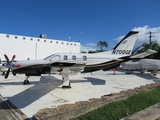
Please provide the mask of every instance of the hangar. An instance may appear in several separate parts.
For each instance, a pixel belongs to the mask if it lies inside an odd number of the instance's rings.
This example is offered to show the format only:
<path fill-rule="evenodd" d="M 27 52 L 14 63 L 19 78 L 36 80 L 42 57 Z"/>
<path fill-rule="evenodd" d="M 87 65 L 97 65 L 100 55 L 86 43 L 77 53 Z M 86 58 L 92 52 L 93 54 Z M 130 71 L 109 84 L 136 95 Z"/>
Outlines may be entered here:
<path fill-rule="evenodd" d="M 14 35 L 10 34 L 6 34 L 0 33 L 0 57 L 3 61 L 4 57 L 4 54 L 7 54 L 10 58 L 14 55 L 16 55 L 16 60 L 24 60 L 31 59 L 33 60 L 38 59 L 42 59 L 52 54 L 61 52 L 70 53 L 80 53 L 80 42 L 75 42 L 63 40 L 49 39 L 48 40 L 45 34 L 41 34 L 39 38 L 26 36 Z"/>

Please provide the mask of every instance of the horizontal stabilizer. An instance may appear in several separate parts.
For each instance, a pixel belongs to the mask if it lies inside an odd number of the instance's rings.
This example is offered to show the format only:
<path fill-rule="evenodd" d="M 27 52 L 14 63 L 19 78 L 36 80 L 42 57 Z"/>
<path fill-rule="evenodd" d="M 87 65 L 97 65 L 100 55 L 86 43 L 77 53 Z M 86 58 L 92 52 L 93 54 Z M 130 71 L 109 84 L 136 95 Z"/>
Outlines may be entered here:
<path fill-rule="evenodd" d="M 130 56 L 129 58 L 133 59 L 136 58 L 143 58 L 151 55 L 157 53 L 157 51 L 149 49 L 145 52 L 144 52 Z"/>

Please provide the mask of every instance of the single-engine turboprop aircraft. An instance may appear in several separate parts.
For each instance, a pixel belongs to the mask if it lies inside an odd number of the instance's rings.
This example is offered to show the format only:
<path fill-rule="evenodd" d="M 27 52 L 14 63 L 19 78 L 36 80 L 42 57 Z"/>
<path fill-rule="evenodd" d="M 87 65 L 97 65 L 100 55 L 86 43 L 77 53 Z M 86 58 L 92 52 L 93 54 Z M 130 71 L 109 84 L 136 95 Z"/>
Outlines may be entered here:
<path fill-rule="evenodd" d="M 84 54 L 78 53 L 80 54 L 74 53 L 61 53 L 53 54 L 47 57 L 42 60 L 27 60 L 14 62 L 15 55 L 10 62 L 6 54 L 5 56 L 7 62 L 8 63 L 4 65 L 8 68 L 8 70 L 5 75 L 5 78 L 8 78 L 9 72 L 11 69 L 13 74 L 17 74 L 17 73 L 21 74 L 25 74 L 27 76 L 25 80 L 24 79 L 24 84 L 29 84 L 28 76 L 41 76 L 41 74 L 58 74 L 62 76 L 63 84 L 62 88 L 64 87 L 71 88 L 69 79 L 69 75 L 75 75 L 79 73 L 84 73 L 96 71 L 101 70 L 106 70 L 114 68 L 118 66 L 123 62 L 125 62 L 131 60 L 135 58 L 139 58 L 147 56 L 151 54 L 155 53 L 155 51 L 149 51 L 135 55 L 131 55 L 134 46 L 136 41 L 138 32 L 136 31 L 130 31 L 113 49 L 112 53 L 110 54 L 99 53 L 91 54 Z M 65 82 L 66 83 L 68 84 L 66 86 Z"/>
<path fill-rule="evenodd" d="M 151 74 L 155 75 L 159 72 L 157 71 L 160 70 L 160 60 L 150 59 L 141 59 L 137 61 L 131 61 L 125 62 L 121 64 L 122 68 L 122 69 L 127 70 L 126 74 L 130 74 L 134 71 L 141 71 L 139 72 L 143 73 L 147 71 L 151 71 Z"/>

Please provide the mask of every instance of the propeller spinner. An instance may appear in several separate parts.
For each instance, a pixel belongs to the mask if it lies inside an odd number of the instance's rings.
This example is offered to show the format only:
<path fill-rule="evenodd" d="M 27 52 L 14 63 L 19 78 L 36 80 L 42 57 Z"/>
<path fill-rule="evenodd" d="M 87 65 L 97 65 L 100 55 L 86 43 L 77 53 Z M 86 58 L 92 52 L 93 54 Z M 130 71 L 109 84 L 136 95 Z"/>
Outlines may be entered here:
<path fill-rule="evenodd" d="M 8 69 L 6 73 L 4 78 L 6 78 L 4 79 L 8 78 L 10 70 L 11 70 L 11 64 L 14 60 L 16 56 L 14 54 L 13 56 L 11 60 L 11 62 L 9 59 L 7 55 L 5 53 L 4 56 L 6 60 L 7 63 L 6 66 Z M 13 75 L 17 75 L 16 74 L 12 72 Z"/>

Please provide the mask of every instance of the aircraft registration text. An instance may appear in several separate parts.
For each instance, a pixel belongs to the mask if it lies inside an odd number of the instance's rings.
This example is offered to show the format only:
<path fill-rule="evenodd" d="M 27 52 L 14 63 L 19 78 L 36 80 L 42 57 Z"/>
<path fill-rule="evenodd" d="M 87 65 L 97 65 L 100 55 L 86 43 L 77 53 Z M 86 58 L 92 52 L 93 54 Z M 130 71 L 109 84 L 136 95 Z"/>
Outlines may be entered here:
<path fill-rule="evenodd" d="M 113 50 L 112 54 L 131 54 L 131 50 Z"/>

